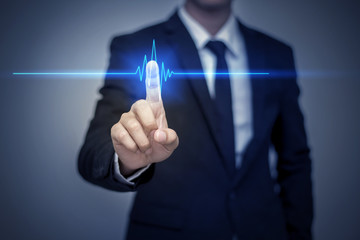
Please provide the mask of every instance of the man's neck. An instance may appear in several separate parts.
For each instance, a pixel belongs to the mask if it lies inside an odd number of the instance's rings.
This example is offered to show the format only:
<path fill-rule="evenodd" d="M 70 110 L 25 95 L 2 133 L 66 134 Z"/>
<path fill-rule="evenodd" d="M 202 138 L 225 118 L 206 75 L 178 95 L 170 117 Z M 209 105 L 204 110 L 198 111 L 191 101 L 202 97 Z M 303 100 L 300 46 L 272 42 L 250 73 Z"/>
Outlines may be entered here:
<path fill-rule="evenodd" d="M 221 28 L 225 23 L 229 17 L 231 13 L 231 8 L 230 6 L 222 8 L 210 9 L 205 9 L 198 6 L 190 1 L 186 1 L 185 6 L 186 11 L 196 20 L 213 36 L 217 35 L 216 34 Z"/>

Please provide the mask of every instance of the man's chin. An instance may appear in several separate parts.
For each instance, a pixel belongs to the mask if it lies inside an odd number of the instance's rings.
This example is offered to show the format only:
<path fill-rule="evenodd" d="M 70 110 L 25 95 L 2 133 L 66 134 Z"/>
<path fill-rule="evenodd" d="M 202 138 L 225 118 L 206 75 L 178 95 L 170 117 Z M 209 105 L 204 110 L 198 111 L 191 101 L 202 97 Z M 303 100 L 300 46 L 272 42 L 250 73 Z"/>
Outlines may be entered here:
<path fill-rule="evenodd" d="M 231 0 L 191 0 L 193 3 L 197 5 L 201 8 L 208 11 L 216 11 L 223 8 L 228 8 L 231 4 Z"/>

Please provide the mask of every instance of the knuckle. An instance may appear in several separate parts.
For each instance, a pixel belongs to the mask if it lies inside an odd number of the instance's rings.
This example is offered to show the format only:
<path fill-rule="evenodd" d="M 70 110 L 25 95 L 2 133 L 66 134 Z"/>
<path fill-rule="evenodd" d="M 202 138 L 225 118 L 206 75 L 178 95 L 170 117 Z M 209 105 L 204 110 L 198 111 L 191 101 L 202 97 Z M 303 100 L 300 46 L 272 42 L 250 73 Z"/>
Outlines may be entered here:
<path fill-rule="evenodd" d="M 119 133 L 117 135 L 119 140 L 123 142 L 127 138 L 128 134 L 125 130 L 121 130 L 123 131 L 119 131 Z"/>
<path fill-rule="evenodd" d="M 133 107 L 135 111 L 140 111 L 145 108 L 147 104 L 146 100 L 141 99 L 141 100 L 136 101 L 133 105 Z"/>
<path fill-rule="evenodd" d="M 147 101 L 143 99 L 141 99 L 137 101 L 137 103 L 139 106 L 143 106 L 147 105 Z"/>
<path fill-rule="evenodd" d="M 144 149 L 146 149 L 150 147 L 150 143 L 147 141 L 143 141 L 145 142 L 142 142 L 138 144 L 139 146 L 139 148 Z"/>
<path fill-rule="evenodd" d="M 128 145 L 128 149 L 134 152 L 136 152 L 138 148 L 136 144 L 135 143 L 131 143 Z"/>
<path fill-rule="evenodd" d="M 150 130 L 153 129 L 157 128 L 157 126 L 155 122 L 151 121 L 144 121 L 143 124 L 145 128 Z"/>
<path fill-rule="evenodd" d="M 114 124 L 111 128 L 111 136 L 114 137 L 118 129 L 118 124 Z"/>
<path fill-rule="evenodd" d="M 111 133 L 115 132 L 117 127 L 117 124 L 114 124 L 111 128 Z"/>
<path fill-rule="evenodd" d="M 141 126 L 139 122 L 133 119 L 132 119 L 128 121 L 127 124 L 128 127 L 130 131 L 139 131 L 141 128 Z"/>
<path fill-rule="evenodd" d="M 120 118 L 120 122 L 123 123 L 125 122 L 125 119 L 127 119 L 129 115 L 129 113 L 127 112 L 125 113 L 123 113 Z"/>

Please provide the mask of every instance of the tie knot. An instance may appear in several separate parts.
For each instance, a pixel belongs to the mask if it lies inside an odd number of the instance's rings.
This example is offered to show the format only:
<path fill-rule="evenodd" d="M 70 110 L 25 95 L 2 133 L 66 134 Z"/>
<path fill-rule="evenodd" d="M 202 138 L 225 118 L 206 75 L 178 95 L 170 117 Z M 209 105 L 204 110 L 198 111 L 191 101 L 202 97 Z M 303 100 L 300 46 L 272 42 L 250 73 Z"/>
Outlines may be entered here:
<path fill-rule="evenodd" d="M 213 52 L 216 56 L 218 58 L 222 57 L 222 59 L 225 55 L 226 45 L 221 41 L 209 41 L 206 45 L 207 48 Z"/>

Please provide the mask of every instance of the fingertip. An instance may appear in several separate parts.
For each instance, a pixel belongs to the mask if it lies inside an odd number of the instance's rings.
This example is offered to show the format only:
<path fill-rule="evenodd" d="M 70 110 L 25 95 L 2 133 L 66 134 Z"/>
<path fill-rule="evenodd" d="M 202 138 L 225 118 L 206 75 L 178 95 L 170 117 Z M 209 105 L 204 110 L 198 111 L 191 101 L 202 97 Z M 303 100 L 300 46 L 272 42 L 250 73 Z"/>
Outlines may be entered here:
<path fill-rule="evenodd" d="M 146 71 L 147 77 L 151 79 L 152 78 L 156 79 L 159 75 L 159 68 L 157 62 L 153 60 L 152 60 L 148 62 L 146 66 Z M 157 84 L 157 82 L 154 82 L 154 84 Z M 150 82 L 149 85 L 151 84 Z"/>
<path fill-rule="evenodd" d="M 146 77 L 145 81 L 146 87 L 146 100 L 150 101 L 151 102 L 160 102 L 161 100 L 160 78 L 159 73 L 159 69 L 158 65 L 155 60 L 154 62 L 153 60 L 147 63 L 146 70 Z"/>
<path fill-rule="evenodd" d="M 165 142 L 167 137 L 166 136 L 166 132 L 163 131 L 159 129 L 155 131 L 154 136 L 154 140 L 160 143 L 164 143 Z"/>

